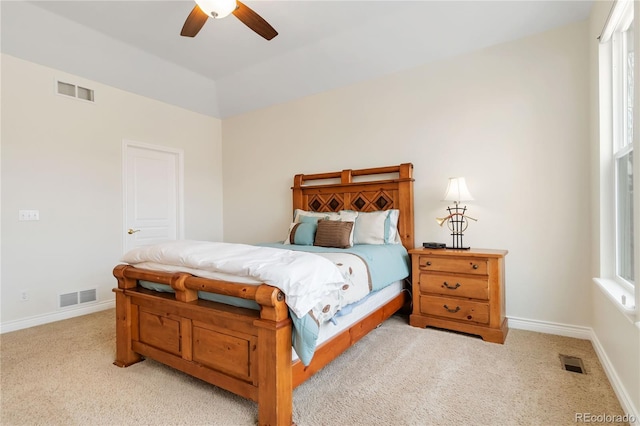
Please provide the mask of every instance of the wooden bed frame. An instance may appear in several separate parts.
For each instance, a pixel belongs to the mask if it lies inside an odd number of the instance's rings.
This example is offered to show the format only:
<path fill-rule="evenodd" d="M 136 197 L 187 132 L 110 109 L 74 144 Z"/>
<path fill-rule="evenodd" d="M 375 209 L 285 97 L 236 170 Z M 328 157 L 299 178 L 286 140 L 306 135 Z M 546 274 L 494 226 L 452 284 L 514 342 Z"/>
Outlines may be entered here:
<path fill-rule="evenodd" d="M 118 282 L 116 290 L 116 366 L 127 367 L 148 357 L 258 403 L 258 425 L 292 425 L 292 393 L 295 388 L 400 309 L 408 299 L 405 291 L 348 329 L 318 347 L 310 365 L 306 367 L 298 360 L 292 363 L 291 322 L 283 293 L 277 288 L 264 284 L 258 286 L 201 278 L 185 273 L 154 272 L 127 265 L 117 265 L 113 272 Z M 400 210 L 398 226 L 403 245 L 408 249 L 414 248 L 413 184 L 412 163 L 395 166 L 295 176 L 293 189 L 293 208 L 316 211 L 337 211 L 341 210 L 374 211 L 394 208 Z M 260 304 L 260 310 L 245 309 L 199 299 L 197 291 L 205 291 L 252 300 Z M 137 286 L 138 279 L 169 285 L 175 290 L 175 294 L 154 292 Z"/>

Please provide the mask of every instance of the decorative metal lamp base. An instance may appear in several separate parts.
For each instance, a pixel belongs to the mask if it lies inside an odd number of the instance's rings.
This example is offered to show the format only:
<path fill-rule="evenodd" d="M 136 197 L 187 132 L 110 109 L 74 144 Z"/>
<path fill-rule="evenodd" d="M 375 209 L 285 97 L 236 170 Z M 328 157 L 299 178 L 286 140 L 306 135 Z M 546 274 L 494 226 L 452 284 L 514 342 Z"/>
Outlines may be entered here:
<path fill-rule="evenodd" d="M 461 208 L 457 202 L 454 207 L 446 207 L 449 213 L 447 221 L 447 225 L 451 231 L 452 241 L 452 245 L 445 248 L 449 249 L 464 250 L 469 250 L 471 247 L 464 247 L 463 242 L 463 231 L 467 229 L 468 223 L 465 213 L 466 211 L 466 206 Z"/>

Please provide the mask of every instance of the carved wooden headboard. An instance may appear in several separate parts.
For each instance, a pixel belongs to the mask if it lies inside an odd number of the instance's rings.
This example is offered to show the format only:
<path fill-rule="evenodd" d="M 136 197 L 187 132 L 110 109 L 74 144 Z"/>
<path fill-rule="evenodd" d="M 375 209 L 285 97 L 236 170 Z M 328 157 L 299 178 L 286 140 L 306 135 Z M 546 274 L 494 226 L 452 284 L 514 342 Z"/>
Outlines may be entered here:
<path fill-rule="evenodd" d="M 299 174 L 294 177 L 293 196 L 293 208 L 311 211 L 324 212 L 334 212 L 342 210 L 352 210 L 365 212 L 392 209 L 399 209 L 399 218 L 398 229 L 404 246 L 408 249 L 414 248 L 414 235 L 413 164 L 405 163 L 397 166 L 393 166 L 355 170 L 347 169 L 340 172 L 333 172 L 313 174 Z"/>

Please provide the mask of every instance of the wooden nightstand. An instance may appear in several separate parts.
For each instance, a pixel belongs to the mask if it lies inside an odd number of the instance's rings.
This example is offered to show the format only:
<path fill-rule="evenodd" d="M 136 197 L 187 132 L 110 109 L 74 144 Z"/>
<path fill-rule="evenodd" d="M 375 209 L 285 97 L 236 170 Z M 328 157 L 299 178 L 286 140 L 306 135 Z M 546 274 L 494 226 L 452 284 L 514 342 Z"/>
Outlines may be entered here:
<path fill-rule="evenodd" d="M 481 336 L 485 341 L 504 343 L 508 330 L 508 322 L 505 316 L 504 259 L 508 252 L 504 250 L 473 249 L 469 250 L 429 249 L 418 248 L 409 251 L 412 263 L 412 280 L 413 306 L 409 324 L 418 327 L 432 326 Z"/>

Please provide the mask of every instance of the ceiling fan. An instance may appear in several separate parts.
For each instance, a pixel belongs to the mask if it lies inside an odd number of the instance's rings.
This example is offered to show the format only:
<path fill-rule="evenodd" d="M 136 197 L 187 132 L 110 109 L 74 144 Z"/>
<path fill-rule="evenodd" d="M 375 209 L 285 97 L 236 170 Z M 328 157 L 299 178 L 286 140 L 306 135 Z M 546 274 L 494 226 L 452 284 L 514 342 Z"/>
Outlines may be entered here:
<path fill-rule="evenodd" d="M 238 0 L 195 0 L 196 5 L 187 18 L 181 32 L 181 36 L 193 37 L 199 32 L 209 17 L 220 19 L 232 14 L 236 17 L 252 30 L 267 40 L 270 40 L 278 35 L 277 31 L 265 20 L 250 8 Z"/>

